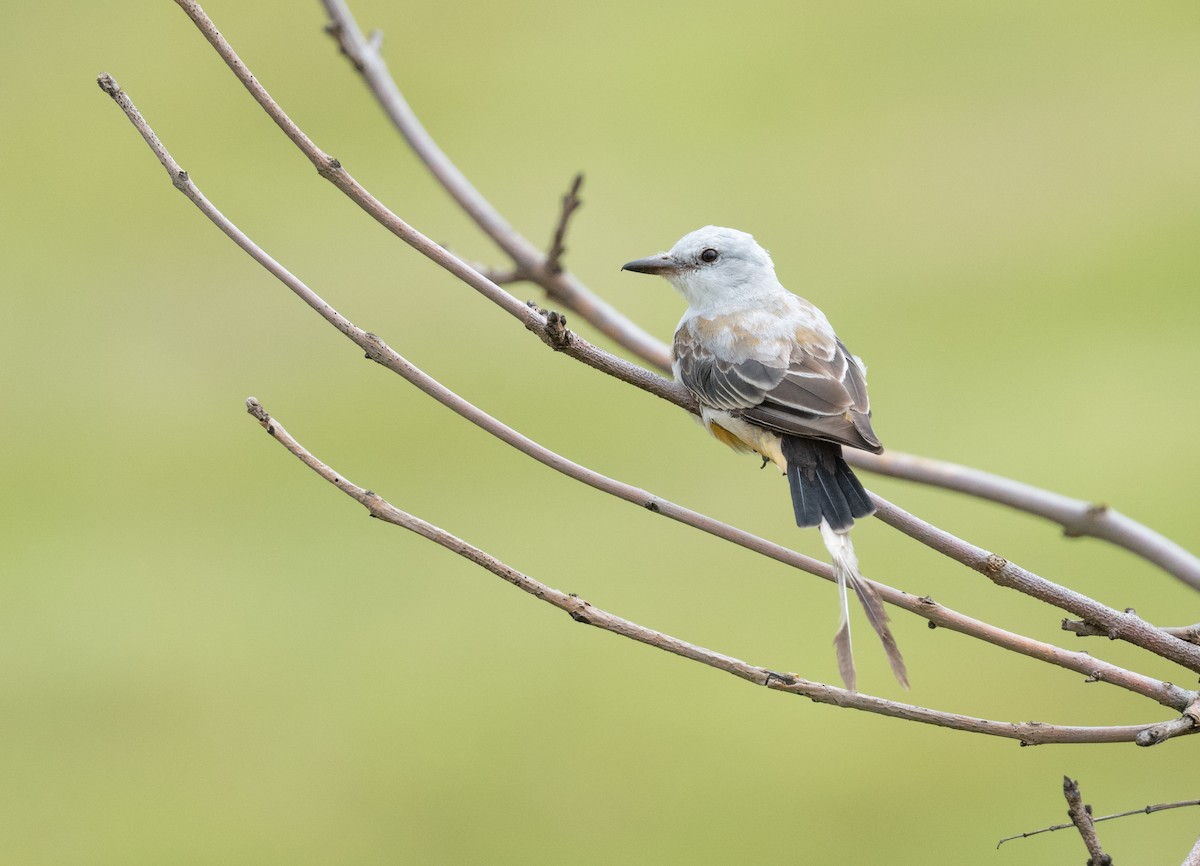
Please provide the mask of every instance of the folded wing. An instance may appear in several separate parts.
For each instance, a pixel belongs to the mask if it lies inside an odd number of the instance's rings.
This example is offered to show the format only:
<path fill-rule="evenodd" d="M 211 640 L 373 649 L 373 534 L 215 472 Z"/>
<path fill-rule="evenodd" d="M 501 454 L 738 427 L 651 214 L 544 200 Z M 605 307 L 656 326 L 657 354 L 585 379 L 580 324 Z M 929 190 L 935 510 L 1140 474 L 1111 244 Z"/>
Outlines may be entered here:
<path fill-rule="evenodd" d="M 762 342 L 763 350 L 757 352 L 755 339 L 700 340 L 691 322 L 684 322 L 676 333 L 674 343 L 675 368 L 681 381 L 704 405 L 732 412 L 745 420 L 780 433 L 820 439 L 877 453 L 884 449 L 872 428 L 864 370 L 839 339 L 813 340 L 809 332 L 803 332 L 780 352 L 778 340 Z M 715 345 L 730 346 L 729 357 L 723 357 Z M 711 334 L 711 322 L 706 322 L 705 332 Z"/>

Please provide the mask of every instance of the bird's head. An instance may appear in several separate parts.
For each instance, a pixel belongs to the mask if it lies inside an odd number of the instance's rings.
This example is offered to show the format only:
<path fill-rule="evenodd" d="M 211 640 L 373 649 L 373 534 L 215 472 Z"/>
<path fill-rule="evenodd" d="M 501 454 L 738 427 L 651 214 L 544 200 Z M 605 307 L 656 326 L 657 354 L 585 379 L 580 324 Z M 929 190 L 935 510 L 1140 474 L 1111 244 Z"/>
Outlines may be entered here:
<path fill-rule="evenodd" d="M 669 251 L 626 263 L 623 270 L 663 276 L 683 295 L 693 309 L 701 310 L 741 302 L 752 302 L 757 298 L 780 290 L 771 258 L 750 234 L 729 228 L 707 226 L 683 236 Z"/>

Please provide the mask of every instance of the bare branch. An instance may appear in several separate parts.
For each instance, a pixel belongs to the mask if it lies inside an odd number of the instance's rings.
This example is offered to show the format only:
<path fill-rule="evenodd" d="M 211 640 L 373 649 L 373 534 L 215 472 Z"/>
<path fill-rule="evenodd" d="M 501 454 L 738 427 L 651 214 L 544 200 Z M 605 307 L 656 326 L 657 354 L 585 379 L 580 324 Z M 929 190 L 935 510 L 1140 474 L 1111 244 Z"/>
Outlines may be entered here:
<path fill-rule="evenodd" d="M 1169 539 L 1111 508 L 1062 495 L 966 466 L 890 451 L 880 455 L 848 450 L 845 456 L 849 463 L 872 472 L 938 486 L 1000 503 L 1059 523 L 1068 537 L 1090 536 L 1116 544 L 1150 561 L 1195 589 L 1200 589 L 1200 559 Z"/>
<path fill-rule="evenodd" d="M 330 20 L 326 30 L 336 38 L 341 49 L 361 75 L 389 118 L 413 150 L 452 197 L 488 236 L 513 260 L 517 271 L 540 285 L 552 300 L 579 314 L 609 338 L 663 371 L 670 371 L 670 355 L 666 345 L 646 332 L 568 273 L 555 271 L 548 267 L 549 260 L 537 247 L 516 231 L 480 193 L 438 146 L 409 106 L 390 73 L 377 44 L 367 40 L 343 0 L 323 0 Z"/>
<path fill-rule="evenodd" d="M 809 698 L 814 701 L 947 728 L 1019 740 L 1022 744 L 1134 742 L 1145 726 L 1081 727 L 1048 725 L 1036 722 L 1006 723 L 938 711 L 858 693 L 753 665 L 647 628 L 596 607 L 577 596 L 561 592 L 522 573 L 450 533 L 396 508 L 373 492 L 357 486 L 303 448 L 254 398 L 247 399 L 247 411 L 285 448 L 321 476 L 368 509 L 371 516 L 414 532 L 481 566 L 529 594 L 567 612 L 573 619 L 724 671 L 761 686 Z"/>
<path fill-rule="evenodd" d="M 1076 781 L 1064 776 L 1063 789 L 1069 807 L 1068 812 L 1072 822 L 1079 831 L 1089 853 L 1088 866 L 1111 866 L 1112 860 L 1103 850 L 1096 833 L 1090 807 L 1084 804 Z"/>
<path fill-rule="evenodd" d="M 668 501 L 642 489 L 611 479 L 558 455 L 488 415 L 412 365 L 378 338 L 353 324 L 251 240 L 203 196 L 189 176 L 179 166 L 116 82 L 107 74 L 99 77 L 99 86 L 115 100 L 167 170 L 175 186 L 240 247 L 368 355 L 462 417 L 547 466 L 602 491 L 827 580 L 834 580 L 828 565 Z M 1196 693 L 1126 670 L 1083 653 L 1076 653 L 998 628 L 950 610 L 927 598 L 918 598 L 882 584 L 873 584 L 883 600 L 924 617 L 931 623 L 1058 666 L 1085 673 L 1090 681 L 1108 682 L 1147 697 L 1176 710 L 1184 710 L 1196 701 Z M 560 318 L 554 313 L 547 322 Z"/>

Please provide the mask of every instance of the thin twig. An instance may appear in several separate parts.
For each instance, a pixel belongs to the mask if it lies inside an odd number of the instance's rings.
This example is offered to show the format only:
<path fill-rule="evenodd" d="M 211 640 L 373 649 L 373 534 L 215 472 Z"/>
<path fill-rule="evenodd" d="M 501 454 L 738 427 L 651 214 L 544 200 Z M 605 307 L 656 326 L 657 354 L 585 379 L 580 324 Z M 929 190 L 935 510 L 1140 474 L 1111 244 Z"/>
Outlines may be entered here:
<path fill-rule="evenodd" d="M 665 345 L 585 287 L 571 273 L 549 270 L 547 256 L 512 227 L 445 154 L 426 130 L 401 93 L 389 71 L 378 45 L 365 37 L 343 0 L 323 0 L 330 19 L 326 29 L 337 40 L 341 50 L 351 61 L 375 96 L 387 116 L 434 176 L 477 225 L 513 260 L 518 273 L 525 274 L 544 289 L 550 298 L 584 317 L 603 334 L 663 371 L 670 371 L 669 350 Z"/>
<path fill-rule="evenodd" d="M 414 532 L 481 566 L 529 594 L 565 611 L 577 622 L 587 624 L 724 671 L 761 686 L 810 698 L 814 701 L 947 728 L 1019 740 L 1022 744 L 1130 742 L 1145 726 L 1082 727 L 1049 725 L 1035 722 L 1007 723 L 939 711 L 854 692 L 754 665 L 647 628 L 596 607 L 577 596 L 563 593 L 509 566 L 484 551 L 447 532 L 397 508 L 374 493 L 356 485 L 303 448 L 254 398 L 247 399 L 247 411 L 284 447 L 322 477 L 367 508 L 371 516 Z"/>
<path fill-rule="evenodd" d="M 1003 504 L 1044 518 L 1059 524 L 1067 537 L 1094 537 L 1120 546 L 1148 560 L 1195 589 L 1200 589 L 1200 559 L 1176 543 L 1110 507 L 1073 498 L 977 469 L 948 462 L 891 451 L 878 455 L 860 451 L 848 451 L 845 458 L 854 465 L 877 473 L 933 485 Z"/>
<path fill-rule="evenodd" d="M 101 75 L 97 82 L 117 103 L 167 171 L 174 185 L 235 243 L 373 359 L 464 418 L 545 465 L 597 489 L 825 579 L 833 580 L 832 570 L 826 564 L 663 499 L 647 491 L 616 481 L 562 457 L 496 420 L 415 367 L 376 336 L 357 327 L 257 245 L 212 204 L 177 163 L 124 92 L 109 75 Z M 1195 702 L 1197 694 L 1121 668 L 1083 653 L 1076 653 L 992 626 L 941 606 L 929 598 L 918 598 L 882 584 L 874 584 L 880 596 L 888 602 L 925 617 L 929 622 L 1040 660 L 1086 674 L 1091 681 L 1105 681 L 1142 695 L 1179 711 Z"/>
<path fill-rule="evenodd" d="M 1068 803 L 1068 813 L 1074 825 L 1080 833 L 1089 854 L 1087 866 L 1112 866 L 1112 858 L 1105 854 L 1096 833 L 1090 807 L 1084 804 L 1076 781 L 1064 776 L 1063 787 L 1064 795 Z"/>
<path fill-rule="evenodd" d="M 584 178 L 582 172 L 575 174 L 571 185 L 562 199 L 560 214 L 552 236 L 552 240 L 545 259 L 544 269 L 551 274 L 559 274 L 563 273 L 562 258 L 566 251 L 565 242 L 566 233 L 571 217 L 582 204 L 579 194 Z"/>
<path fill-rule="evenodd" d="M 1099 817 L 1092 817 L 1093 823 L 1117 819 L 1140 814 L 1150 814 L 1161 811 L 1185 807 L 1200 806 L 1200 799 L 1150 805 L 1141 808 Z M 1045 833 L 1057 831 L 1074 827 L 1074 823 L 1062 823 L 1018 834 L 1000 839 L 997 844 L 997 848 L 1009 841 L 1026 838 Z"/>

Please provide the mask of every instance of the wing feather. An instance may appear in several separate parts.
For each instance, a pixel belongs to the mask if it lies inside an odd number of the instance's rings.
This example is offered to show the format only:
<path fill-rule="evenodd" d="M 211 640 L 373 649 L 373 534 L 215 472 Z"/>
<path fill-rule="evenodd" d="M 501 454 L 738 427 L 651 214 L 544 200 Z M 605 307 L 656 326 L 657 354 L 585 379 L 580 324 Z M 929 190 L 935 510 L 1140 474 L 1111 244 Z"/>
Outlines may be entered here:
<path fill-rule="evenodd" d="M 676 332 L 673 349 L 676 377 L 706 406 L 732 412 L 751 422 L 780 433 L 822 439 L 877 453 L 883 449 L 871 426 L 864 368 L 836 337 L 830 345 L 804 348 L 797 339 L 782 360 L 776 344 L 769 344 L 773 355 L 753 352 L 754 340 L 723 341 L 740 349 L 746 358 L 721 357 L 714 347 L 715 339 L 700 340 L 688 320 Z M 705 322 L 705 336 L 713 334 L 714 322 Z"/>

